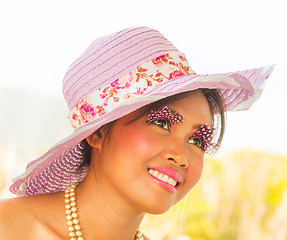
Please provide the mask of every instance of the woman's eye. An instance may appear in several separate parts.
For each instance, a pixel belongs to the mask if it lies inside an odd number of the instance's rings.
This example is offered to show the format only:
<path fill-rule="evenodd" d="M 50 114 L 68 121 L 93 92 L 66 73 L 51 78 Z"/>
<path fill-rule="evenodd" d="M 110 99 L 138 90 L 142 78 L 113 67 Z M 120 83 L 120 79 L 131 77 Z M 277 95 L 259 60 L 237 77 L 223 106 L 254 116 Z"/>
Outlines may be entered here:
<path fill-rule="evenodd" d="M 190 139 L 189 137 L 188 143 L 192 144 L 202 149 L 202 150 L 204 149 L 203 142 L 202 138 L 200 137 L 191 137 Z"/>
<path fill-rule="evenodd" d="M 167 120 L 163 119 L 156 119 L 158 120 L 154 120 L 153 123 L 162 128 L 166 130 L 170 129 L 169 128 L 169 125 Z"/>

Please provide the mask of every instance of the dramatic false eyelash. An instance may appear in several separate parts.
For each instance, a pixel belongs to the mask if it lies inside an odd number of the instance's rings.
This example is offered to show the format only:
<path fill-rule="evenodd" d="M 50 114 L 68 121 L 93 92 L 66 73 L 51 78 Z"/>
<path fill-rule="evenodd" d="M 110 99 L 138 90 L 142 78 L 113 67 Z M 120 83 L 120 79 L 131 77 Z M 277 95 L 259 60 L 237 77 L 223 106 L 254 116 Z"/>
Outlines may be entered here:
<path fill-rule="evenodd" d="M 204 152 L 211 153 L 216 149 L 218 148 L 217 144 L 212 143 L 213 135 L 215 128 L 213 127 L 208 126 L 204 125 L 202 125 L 198 128 L 200 129 L 194 133 L 189 139 L 191 138 L 198 137 L 202 138 L 203 144 L 202 149 Z"/>
<path fill-rule="evenodd" d="M 147 123 L 151 123 L 156 120 L 161 119 L 167 119 L 169 122 L 170 126 L 179 125 L 183 122 L 184 115 L 181 115 L 175 111 L 166 106 L 161 109 L 155 111 L 151 110 L 150 114 L 148 114 L 148 118 Z M 216 128 L 212 127 L 206 125 L 202 125 L 198 128 L 200 129 L 194 133 L 189 139 L 196 137 L 200 137 L 202 140 L 202 145 L 203 143 L 202 150 L 207 153 L 212 154 L 219 147 L 217 144 L 213 143 L 212 142 L 215 129 Z"/>
<path fill-rule="evenodd" d="M 164 106 L 162 109 L 154 111 L 152 109 L 149 115 L 148 113 L 148 120 L 145 122 L 150 123 L 151 123 L 155 120 L 160 119 L 167 119 L 169 122 L 170 126 L 179 125 L 183 122 L 184 115 L 181 115 L 173 110 L 168 108 L 167 106 Z"/>

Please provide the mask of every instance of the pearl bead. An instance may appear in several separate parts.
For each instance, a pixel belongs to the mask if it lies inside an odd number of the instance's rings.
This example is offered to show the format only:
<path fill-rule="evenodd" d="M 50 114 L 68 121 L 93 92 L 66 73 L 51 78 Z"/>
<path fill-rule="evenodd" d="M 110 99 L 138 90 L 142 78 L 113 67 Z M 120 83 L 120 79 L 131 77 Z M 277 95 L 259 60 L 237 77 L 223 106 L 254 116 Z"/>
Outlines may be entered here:
<path fill-rule="evenodd" d="M 75 237 L 76 234 L 73 232 L 69 232 L 69 236 L 71 237 Z"/>
<path fill-rule="evenodd" d="M 77 206 L 76 208 L 75 206 L 71 208 L 72 213 L 73 212 L 77 212 Z"/>
<path fill-rule="evenodd" d="M 77 231 L 76 234 L 76 236 L 79 236 L 77 237 L 82 236 L 82 232 L 81 231 Z"/>
<path fill-rule="evenodd" d="M 141 237 L 142 235 L 142 233 L 138 231 L 137 230 L 136 237 Z"/>
<path fill-rule="evenodd" d="M 68 226 L 72 226 L 73 224 L 73 222 L 68 220 L 67 223 Z"/>
<path fill-rule="evenodd" d="M 75 212 L 73 212 L 72 215 L 73 218 L 77 218 L 78 216 L 79 215 Z"/>
<path fill-rule="evenodd" d="M 75 225 L 74 227 L 76 231 L 77 229 L 77 231 L 81 229 L 79 225 Z"/>
<path fill-rule="evenodd" d="M 78 239 L 76 240 L 84 240 L 83 237 L 78 237 Z"/>
<path fill-rule="evenodd" d="M 70 226 L 68 227 L 69 231 L 74 231 L 74 227 L 72 226 Z"/>
<path fill-rule="evenodd" d="M 75 225 L 79 224 L 79 220 L 77 219 L 73 219 L 73 222 Z"/>
<path fill-rule="evenodd" d="M 67 209 L 71 208 L 70 204 L 66 204 L 65 207 Z"/>

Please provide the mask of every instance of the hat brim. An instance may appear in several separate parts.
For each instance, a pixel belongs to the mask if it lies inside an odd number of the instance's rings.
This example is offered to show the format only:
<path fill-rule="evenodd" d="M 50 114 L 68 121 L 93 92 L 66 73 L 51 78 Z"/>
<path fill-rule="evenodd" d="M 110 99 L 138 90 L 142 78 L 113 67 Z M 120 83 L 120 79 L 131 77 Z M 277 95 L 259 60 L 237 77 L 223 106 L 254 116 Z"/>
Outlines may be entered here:
<path fill-rule="evenodd" d="M 237 111 L 249 109 L 252 104 L 259 98 L 265 85 L 265 81 L 269 76 L 275 67 L 273 65 L 249 70 L 226 73 L 199 75 L 190 74 L 180 76 L 163 83 L 150 91 L 133 99 L 128 100 L 117 106 L 111 111 L 89 122 L 78 128 L 70 135 L 55 145 L 46 153 L 37 159 L 28 164 L 26 172 L 14 179 L 10 191 L 20 196 L 40 194 L 62 191 L 69 185 L 83 180 L 87 172 L 87 168 L 82 168 L 81 165 L 82 148 L 80 142 L 102 126 L 136 110 L 146 105 L 167 97 L 183 92 L 195 90 L 200 88 L 217 89 L 221 91 L 225 103 L 226 111 Z"/>

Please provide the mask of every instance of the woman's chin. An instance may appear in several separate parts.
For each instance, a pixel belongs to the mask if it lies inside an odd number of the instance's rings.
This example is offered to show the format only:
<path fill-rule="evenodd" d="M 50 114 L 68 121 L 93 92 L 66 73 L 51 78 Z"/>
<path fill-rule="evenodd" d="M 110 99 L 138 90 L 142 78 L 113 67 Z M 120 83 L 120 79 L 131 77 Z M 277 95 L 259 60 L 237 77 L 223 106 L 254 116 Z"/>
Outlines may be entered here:
<path fill-rule="evenodd" d="M 145 213 L 155 215 L 159 215 L 163 214 L 169 210 L 169 208 L 165 208 L 167 209 L 153 209 L 148 212 Z"/>
<path fill-rule="evenodd" d="M 157 203 L 153 202 L 150 202 L 150 204 L 143 206 L 142 205 L 143 212 L 147 213 L 148 214 L 159 215 L 164 213 L 168 211 L 174 204 L 173 202 L 164 202 L 162 201 Z"/>

